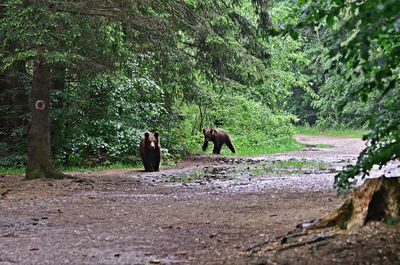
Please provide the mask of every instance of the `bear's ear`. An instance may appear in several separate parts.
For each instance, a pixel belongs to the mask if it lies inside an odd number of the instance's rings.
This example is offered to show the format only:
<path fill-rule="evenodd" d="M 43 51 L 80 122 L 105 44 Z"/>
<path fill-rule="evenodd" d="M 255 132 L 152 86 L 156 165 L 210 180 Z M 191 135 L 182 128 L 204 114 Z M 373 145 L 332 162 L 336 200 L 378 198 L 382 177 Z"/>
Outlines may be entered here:
<path fill-rule="evenodd" d="M 203 128 L 203 134 L 207 133 L 206 132 L 205 128 L 204 130 Z"/>
<path fill-rule="evenodd" d="M 210 131 L 211 131 L 211 135 L 212 135 L 216 134 L 216 130 L 213 128 L 211 128 Z"/>
<path fill-rule="evenodd" d="M 149 137 L 149 133 L 147 131 L 144 135 L 147 140 Z"/>
<path fill-rule="evenodd" d="M 158 140 L 159 137 L 159 133 L 157 132 L 155 132 L 154 135 Z"/>

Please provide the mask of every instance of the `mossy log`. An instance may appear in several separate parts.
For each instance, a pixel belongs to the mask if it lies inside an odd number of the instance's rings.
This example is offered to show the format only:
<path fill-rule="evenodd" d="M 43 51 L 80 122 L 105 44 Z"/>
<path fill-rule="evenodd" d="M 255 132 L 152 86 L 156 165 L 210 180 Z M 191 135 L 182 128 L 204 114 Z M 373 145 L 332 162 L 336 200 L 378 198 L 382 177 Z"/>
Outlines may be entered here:
<path fill-rule="evenodd" d="M 309 228 L 314 229 L 332 227 L 338 227 L 342 229 L 345 229 L 350 232 L 355 231 L 364 225 L 369 221 L 373 220 L 382 221 L 399 217 L 400 209 L 400 184 L 399 177 L 393 178 L 386 178 L 382 177 L 377 179 L 367 179 L 363 185 L 353 190 L 342 206 L 332 213 L 326 216 L 314 225 Z"/>

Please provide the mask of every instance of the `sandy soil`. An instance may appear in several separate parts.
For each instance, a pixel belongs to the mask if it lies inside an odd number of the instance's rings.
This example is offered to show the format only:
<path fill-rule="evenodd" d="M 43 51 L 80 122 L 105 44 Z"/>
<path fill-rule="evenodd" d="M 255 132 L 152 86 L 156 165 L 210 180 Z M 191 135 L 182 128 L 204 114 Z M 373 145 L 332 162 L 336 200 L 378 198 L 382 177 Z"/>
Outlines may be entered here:
<path fill-rule="evenodd" d="M 306 136 L 297 136 L 298 141 L 308 144 L 304 151 L 247 158 L 198 155 L 180 163 L 176 167 L 164 168 L 158 173 L 148 173 L 137 170 L 115 170 L 102 172 L 74 174 L 94 181 L 90 183 L 68 180 L 42 180 L 26 181 L 20 176 L 0 176 L 0 188 L 4 194 L 0 201 L 0 264 L 241 264 L 399 264 L 400 228 L 371 224 L 357 234 L 338 236 L 321 242 L 287 250 L 272 249 L 266 244 L 259 248 L 254 248 L 255 244 L 278 238 L 292 230 L 299 224 L 325 215 L 340 205 L 343 199 L 336 194 L 332 186 L 335 173 L 347 163 L 355 160 L 364 143 L 359 139 Z M 300 168 L 281 166 L 282 160 L 306 164 Z M 329 148 L 317 148 L 315 144 L 328 144 Z"/>

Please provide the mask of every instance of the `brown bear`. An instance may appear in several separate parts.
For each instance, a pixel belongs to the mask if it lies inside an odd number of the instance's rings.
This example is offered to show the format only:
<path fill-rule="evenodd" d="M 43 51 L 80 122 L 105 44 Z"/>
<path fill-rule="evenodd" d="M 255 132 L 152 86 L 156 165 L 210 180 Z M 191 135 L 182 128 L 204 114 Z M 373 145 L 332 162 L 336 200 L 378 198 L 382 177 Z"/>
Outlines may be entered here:
<path fill-rule="evenodd" d="M 148 172 L 159 171 L 159 167 L 161 156 L 161 150 L 159 134 L 158 132 L 153 133 L 149 132 L 144 133 L 144 137 L 141 141 L 139 147 L 140 155 L 146 172 Z"/>
<path fill-rule="evenodd" d="M 228 134 L 224 131 L 220 129 L 212 128 L 208 128 L 207 130 L 203 129 L 203 133 L 205 138 L 204 140 L 203 149 L 204 152 L 206 150 L 208 146 L 208 142 L 211 141 L 214 143 L 213 154 L 220 154 L 221 149 L 223 144 L 226 144 L 230 150 L 234 153 L 235 153 L 235 149 Z"/>

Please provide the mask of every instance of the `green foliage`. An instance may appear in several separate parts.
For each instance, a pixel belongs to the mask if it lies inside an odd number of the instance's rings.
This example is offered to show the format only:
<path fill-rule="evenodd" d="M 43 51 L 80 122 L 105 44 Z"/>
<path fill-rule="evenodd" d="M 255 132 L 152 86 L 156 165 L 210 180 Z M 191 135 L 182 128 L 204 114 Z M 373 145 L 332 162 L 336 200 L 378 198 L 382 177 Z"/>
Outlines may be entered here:
<path fill-rule="evenodd" d="M 284 6 L 292 12 L 283 12 L 285 22 L 289 24 L 289 35 L 298 34 L 296 41 L 303 48 L 297 52 L 306 59 L 304 63 L 295 65 L 297 71 L 306 76 L 310 89 L 304 89 L 297 87 L 292 88 L 293 93 L 286 108 L 298 117 L 300 125 L 312 125 L 316 124 L 321 127 L 344 128 L 352 128 L 357 129 L 365 126 L 367 117 L 370 113 L 379 109 L 383 99 L 376 91 L 371 93 L 364 99 L 354 93 L 367 82 L 366 76 L 355 71 L 351 64 L 346 63 L 338 51 L 345 50 L 340 46 L 346 42 L 346 36 L 341 28 L 348 16 L 343 15 L 344 19 L 337 19 L 335 14 L 329 14 L 324 10 L 329 4 L 325 2 L 300 1 L 298 5 L 291 5 L 286 0 L 279 4 Z M 302 11 L 309 8 L 317 13 L 304 16 L 312 11 Z M 312 21 L 319 19 L 319 24 Z"/>
<path fill-rule="evenodd" d="M 27 136 L 27 129 L 30 117 L 28 103 L 29 85 L 29 81 L 25 73 L 16 70 L 12 75 L 6 76 L 0 76 L 0 148 L 0 167 L 4 167 L 8 166 L 17 167 L 24 165 L 26 160 Z"/>
<path fill-rule="evenodd" d="M 227 95 L 215 100 L 213 105 L 206 109 L 206 112 L 202 113 L 205 122 L 203 128 L 212 127 L 218 127 L 223 129 L 229 133 L 237 150 L 237 155 L 251 155 L 276 152 L 297 149 L 302 145 L 295 144 L 291 138 L 292 134 L 292 129 L 290 122 L 293 117 L 282 113 L 276 113 L 267 107 L 262 105 L 262 103 L 251 100 L 242 95 L 236 95 L 232 92 Z M 194 131 L 194 137 L 189 138 L 188 145 L 189 150 L 200 151 L 201 146 L 204 139 L 200 127 L 189 127 L 197 124 L 200 118 L 195 106 L 189 106 L 184 109 L 186 116 L 186 126 L 185 131 Z M 230 154 L 230 151 L 223 149 L 221 154 Z M 214 125 L 215 120 L 219 126 Z"/>
<path fill-rule="evenodd" d="M 363 103 L 378 102 L 374 107 L 369 109 L 370 113 L 361 117 L 371 131 L 363 138 L 369 142 L 367 148 L 361 152 L 356 165 L 348 167 L 336 176 L 335 186 L 340 190 L 348 189 L 355 181 L 355 177 L 360 174 L 366 176 L 374 165 L 383 166 L 391 160 L 398 159 L 400 154 L 400 89 L 398 83 L 399 79 L 400 47 L 399 49 L 400 36 L 398 16 L 400 8 L 396 0 L 376 1 L 372 0 L 347 2 L 348 1 L 320 1 L 300 1 L 298 8 L 302 10 L 307 9 L 307 14 L 297 23 L 298 27 L 312 26 L 323 27 L 331 27 L 330 31 L 332 35 L 327 42 L 329 50 L 328 58 L 333 59 L 329 68 L 333 73 L 344 75 L 347 83 L 352 84 L 345 89 L 345 95 L 340 106 L 351 106 L 354 98 Z M 340 85 L 334 80 L 335 85 Z"/>
<path fill-rule="evenodd" d="M 0 53 L 1 70 L 7 70 L 20 61 L 29 61 L 39 57 L 51 64 L 67 63 L 71 69 L 87 72 L 92 72 L 103 70 L 111 62 L 119 61 L 125 49 L 121 24 L 112 22 L 105 17 L 101 20 L 93 16 L 70 15 L 78 10 L 66 3 L 26 3 L 16 0 L 4 0 L 2 6 L 2 12 L 0 16 L 0 30 L 2 37 L 0 46 L 4 52 Z M 92 58 L 96 58 L 95 63 Z"/>
<path fill-rule="evenodd" d="M 315 111 L 311 104 L 318 97 L 316 93 L 313 78 L 310 74 L 309 68 L 315 65 L 311 57 L 307 51 L 308 39 L 303 36 L 297 38 L 287 36 L 283 37 L 279 36 L 270 38 L 271 50 L 271 70 L 269 73 L 271 86 L 279 93 L 279 107 L 287 111 L 296 115 L 300 124 L 311 120 L 312 121 L 315 115 Z M 289 16 L 294 5 L 289 1 L 280 1 L 273 4 L 270 11 L 275 31 L 278 32 L 283 23 L 294 23 L 298 18 Z"/>
<path fill-rule="evenodd" d="M 157 115 L 158 108 L 153 112 L 137 110 L 141 107 L 136 102 L 139 95 L 129 81 L 122 77 L 108 76 L 100 76 L 100 77 L 82 82 L 76 85 L 72 85 L 63 92 L 60 99 L 66 107 L 55 109 L 52 114 L 53 120 L 58 130 L 54 132 L 53 139 L 53 149 L 57 159 L 65 165 L 83 163 L 85 159 L 90 158 L 86 163 L 105 162 L 113 163 L 117 161 L 125 162 L 128 157 L 137 153 L 137 147 L 143 133 L 136 128 L 145 128 L 142 116 L 148 115 L 149 117 Z"/>
<path fill-rule="evenodd" d="M 111 75 L 101 75 L 83 80 L 76 84 L 69 84 L 64 91 L 54 91 L 55 107 L 58 102 L 62 102 L 63 107 L 54 109 L 52 116 L 55 126 L 58 130 L 53 133 L 53 149 L 58 161 L 65 165 L 77 165 L 81 164 L 92 165 L 103 163 L 113 164 L 117 162 L 128 163 L 133 163 L 138 160 L 138 147 L 145 131 L 161 131 L 161 142 L 163 149 L 164 157 L 168 159 L 169 153 L 181 154 L 179 143 L 176 138 L 180 136 L 176 128 L 179 128 L 180 119 L 173 117 L 175 111 L 165 108 L 169 104 L 168 95 L 150 76 L 147 70 L 143 66 L 147 64 L 132 63 L 129 69 L 129 78 L 124 72 L 116 72 Z"/>

